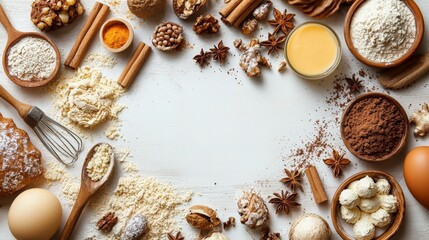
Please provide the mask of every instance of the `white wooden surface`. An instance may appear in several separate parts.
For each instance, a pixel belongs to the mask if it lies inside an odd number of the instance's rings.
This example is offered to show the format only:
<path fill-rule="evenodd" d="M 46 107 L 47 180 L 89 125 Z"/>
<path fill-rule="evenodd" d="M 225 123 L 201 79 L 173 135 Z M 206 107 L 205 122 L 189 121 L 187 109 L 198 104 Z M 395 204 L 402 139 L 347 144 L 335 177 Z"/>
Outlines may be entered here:
<path fill-rule="evenodd" d="M 264 69 L 261 78 L 255 81 L 247 78 L 238 66 L 238 52 L 232 45 L 233 40 L 244 37 L 235 30 L 222 24 L 220 33 L 212 36 L 196 36 L 191 29 L 192 21 L 180 21 L 174 14 L 169 0 L 166 11 L 147 21 L 136 20 L 131 21 L 135 29 L 134 48 L 139 40 L 149 44 L 153 28 L 163 20 L 177 21 L 185 26 L 185 38 L 195 48 L 177 52 L 165 53 L 154 50 L 135 83 L 120 101 L 128 107 L 120 115 L 123 125 L 122 133 L 124 138 L 111 144 L 132 150 L 132 161 L 138 166 L 142 175 L 153 176 L 170 182 L 180 190 L 192 189 L 196 194 L 192 203 L 204 204 L 217 209 L 222 219 L 232 216 L 237 217 L 235 199 L 245 189 L 255 188 L 266 198 L 274 192 L 278 192 L 285 187 L 277 181 L 283 176 L 282 168 L 290 163 L 281 161 L 296 146 L 314 134 L 314 121 L 323 117 L 329 120 L 329 112 L 322 111 L 329 106 L 325 102 L 329 89 L 333 88 L 332 77 L 323 81 L 313 82 L 297 78 L 290 70 L 280 74 L 276 70 L 281 57 L 272 58 L 273 70 Z M 389 162 L 376 164 L 363 163 L 347 153 L 354 165 L 347 168 L 342 179 L 334 179 L 329 169 L 323 164 L 322 159 L 314 159 L 327 191 L 330 198 L 342 180 L 359 171 L 367 169 L 379 169 L 392 173 L 400 183 L 406 196 L 407 206 L 405 222 L 394 239 L 426 239 L 429 233 L 429 212 L 418 204 L 408 191 L 403 178 L 402 167 L 403 155 Z M 305 193 L 300 195 L 301 209 L 291 211 L 290 215 L 274 215 L 274 208 L 270 205 L 272 230 L 281 232 L 283 239 L 287 239 L 290 223 L 303 212 L 312 212 L 322 215 L 330 222 L 329 204 L 319 206 L 314 203 L 309 185 L 305 182 Z M 426 86 L 429 79 L 427 74 L 421 81 L 405 90 L 389 91 L 410 114 L 423 102 L 428 100 L 429 92 Z M 10 82 L 0 69 L 0 83 L 20 99 L 37 105 L 48 112 L 53 110 L 51 96 L 40 89 L 22 89 Z M 228 63 L 223 66 L 214 63 L 202 70 L 191 59 L 201 48 L 208 49 L 222 39 L 231 48 Z M 15 27 L 22 31 L 38 31 L 29 20 L 31 0 L 0 1 Z M 342 27 L 347 8 L 343 8 L 338 14 L 324 21 L 334 28 L 342 40 L 343 59 L 338 71 L 349 75 L 361 69 L 372 71 L 353 58 L 344 43 Z M 66 57 L 84 21 L 81 19 L 65 29 L 49 34 Z M 13 239 L 7 227 L 7 211 L 13 197 L 0 198 L 0 239 Z M 26 125 L 5 102 L 1 101 L 0 110 L 4 116 L 14 118 L 18 126 L 27 130 L 38 147 L 49 157 L 46 151 Z M 131 50 L 121 54 L 114 55 L 118 62 L 113 70 L 104 70 L 106 75 L 114 79 L 118 77 L 130 55 Z M 255 233 L 239 225 L 226 233 L 232 240 L 257 238 Z M 89 229 L 93 227 L 88 218 L 92 213 L 86 211 L 81 219 L 74 235 L 74 239 L 83 239 Z M 297 13 L 296 24 L 311 20 L 283 1 L 275 0 L 275 7 Z M 113 7 L 110 17 L 119 17 L 127 15 L 126 0 L 121 0 L 121 7 Z M 337 137 L 327 140 L 331 145 L 345 149 L 339 136 L 339 130 L 336 126 L 329 130 Z M 221 0 L 211 1 L 203 11 L 216 14 L 223 4 Z M 86 150 L 98 141 L 106 141 L 102 129 L 90 140 L 85 140 Z M 415 146 L 429 144 L 427 139 L 417 141 L 410 133 L 409 143 L 405 152 Z M 429 23 L 429 1 L 419 0 L 418 5 Z M 89 52 L 108 54 L 96 38 Z M 79 177 L 83 156 L 69 171 Z M 0 27 L 0 46 L 4 46 L 7 38 L 4 29 Z M 263 28 L 255 37 L 272 31 L 272 27 L 263 24 Z M 94 0 L 83 0 L 88 16 Z M 420 51 L 429 51 L 428 39 L 426 35 Z M 64 202 L 63 225 L 70 210 Z M 194 232 L 184 223 L 185 235 L 190 236 Z M 365 80 L 365 84 L 379 86 L 378 82 Z M 340 239 L 333 228 L 333 239 Z"/>

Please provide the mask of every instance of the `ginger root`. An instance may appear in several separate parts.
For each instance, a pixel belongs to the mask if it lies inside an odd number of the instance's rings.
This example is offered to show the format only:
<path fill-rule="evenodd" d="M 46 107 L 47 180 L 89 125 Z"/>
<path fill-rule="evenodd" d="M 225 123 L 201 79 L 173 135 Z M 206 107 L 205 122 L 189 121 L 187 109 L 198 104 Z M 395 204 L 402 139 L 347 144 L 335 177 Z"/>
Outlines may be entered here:
<path fill-rule="evenodd" d="M 429 104 L 425 103 L 422 105 L 422 109 L 418 111 L 413 114 L 410 120 L 410 123 L 416 124 L 416 128 L 414 130 L 414 135 L 420 137 L 422 137 L 426 136 L 429 131 Z"/>

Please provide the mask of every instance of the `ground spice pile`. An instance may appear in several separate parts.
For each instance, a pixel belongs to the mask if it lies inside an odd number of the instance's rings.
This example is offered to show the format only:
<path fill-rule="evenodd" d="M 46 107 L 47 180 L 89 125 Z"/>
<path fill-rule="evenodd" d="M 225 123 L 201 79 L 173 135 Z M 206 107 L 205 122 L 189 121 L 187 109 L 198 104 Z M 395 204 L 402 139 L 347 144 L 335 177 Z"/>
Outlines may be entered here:
<path fill-rule="evenodd" d="M 125 45 L 129 38 L 130 33 L 129 30 L 125 24 L 119 23 L 115 23 L 107 28 L 104 32 L 103 35 L 103 40 L 106 45 L 110 48 L 116 49 L 120 48 Z"/>
<path fill-rule="evenodd" d="M 346 140 L 359 155 L 372 159 L 377 159 L 388 155 L 396 149 L 404 136 L 406 127 L 406 121 L 402 116 L 398 107 L 388 100 L 380 97 L 371 97 L 359 101 L 353 105 L 349 112 L 345 117 L 344 126 L 344 134 Z"/>

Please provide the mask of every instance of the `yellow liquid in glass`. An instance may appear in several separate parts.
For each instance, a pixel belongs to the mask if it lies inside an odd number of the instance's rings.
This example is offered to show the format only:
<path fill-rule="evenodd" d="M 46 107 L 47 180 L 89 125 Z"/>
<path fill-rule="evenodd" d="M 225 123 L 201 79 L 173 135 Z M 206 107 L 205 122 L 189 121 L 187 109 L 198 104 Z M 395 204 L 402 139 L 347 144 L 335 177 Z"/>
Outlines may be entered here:
<path fill-rule="evenodd" d="M 312 76 L 316 76 L 325 73 L 336 61 L 339 49 L 339 45 L 337 39 L 331 31 L 323 25 L 315 23 L 310 23 L 302 26 L 295 30 L 290 37 L 287 45 L 286 52 L 290 65 L 298 72 L 303 75 Z"/>

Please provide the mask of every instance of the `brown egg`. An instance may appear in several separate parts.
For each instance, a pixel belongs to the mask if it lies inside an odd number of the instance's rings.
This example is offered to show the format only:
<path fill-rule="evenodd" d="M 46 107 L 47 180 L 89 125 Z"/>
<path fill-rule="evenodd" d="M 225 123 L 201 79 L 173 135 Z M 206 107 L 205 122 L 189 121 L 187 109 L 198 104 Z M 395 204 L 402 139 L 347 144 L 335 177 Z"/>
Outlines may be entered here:
<path fill-rule="evenodd" d="M 410 191 L 417 201 L 421 204 L 426 208 L 429 209 L 429 193 L 428 189 L 429 181 L 429 146 L 425 146 L 421 147 L 417 147 L 410 151 L 407 155 L 404 162 L 404 175 L 407 186 Z"/>

